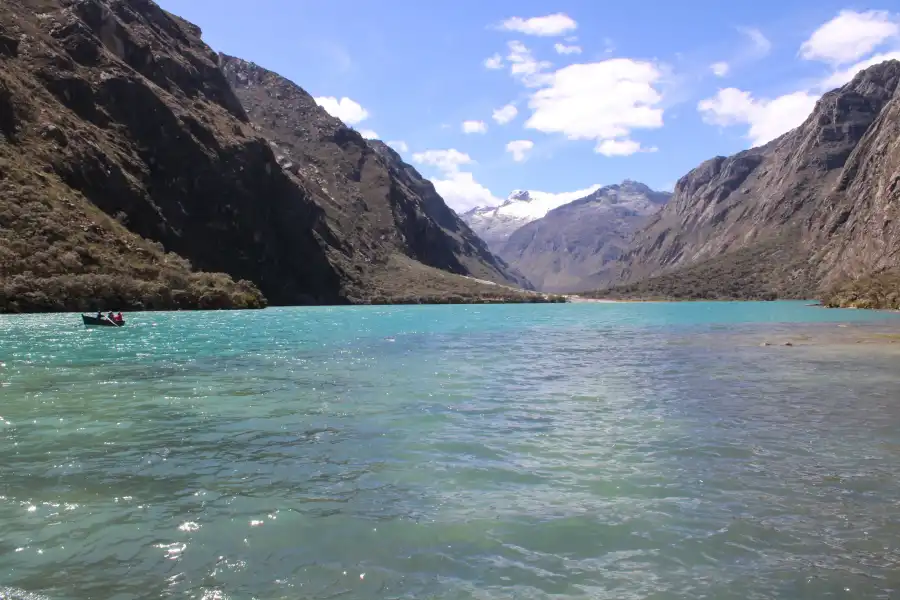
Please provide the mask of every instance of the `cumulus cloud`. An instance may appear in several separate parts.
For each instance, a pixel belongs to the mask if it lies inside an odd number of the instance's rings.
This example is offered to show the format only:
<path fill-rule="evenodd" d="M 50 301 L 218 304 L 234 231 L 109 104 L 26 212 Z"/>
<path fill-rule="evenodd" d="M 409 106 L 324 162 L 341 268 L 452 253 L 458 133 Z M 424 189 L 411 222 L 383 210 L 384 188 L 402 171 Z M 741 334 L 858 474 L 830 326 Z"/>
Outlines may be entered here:
<path fill-rule="evenodd" d="M 454 149 L 449 149 L 445 150 L 429 150 L 413 154 L 413 161 L 417 163 L 433 166 L 446 173 L 454 172 L 458 171 L 460 166 L 474 163 L 473 159 L 467 154 Z"/>
<path fill-rule="evenodd" d="M 467 120 L 462 123 L 462 128 L 463 132 L 467 134 L 478 133 L 485 133 L 487 130 L 487 125 L 485 122 L 476 120 Z"/>
<path fill-rule="evenodd" d="M 514 31 L 528 35 L 539 36 L 556 36 L 565 34 L 575 30 L 577 27 L 577 22 L 564 13 L 556 13 L 549 15 L 524 19 L 520 17 L 512 17 L 502 22 L 501 28 L 508 31 Z"/>
<path fill-rule="evenodd" d="M 514 161 L 518 162 L 522 162 L 526 160 L 529 152 L 533 148 L 534 144 L 531 140 L 514 140 L 506 144 L 506 151 L 512 155 Z"/>
<path fill-rule="evenodd" d="M 390 141 L 385 143 L 399 153 L 406 152 L 409 150 L 408 144 L 404 141 L 400 140 Z"/>
<path fill-rule="evenodd" d="M 313 100 L 327 112 L 332 116 L 337 118 L 349 125 L 355 125 L 367 119 L 369 115 L 368 111 L 355 101 L 347 97 L 343 97 L 339 99 L 335 97 L 317 97 Z"/>
<path fill-rule="evenodd" d="M 711 71 L 718 77 L 725 77 L 729 73 L 730 69 L 730 65 L 726 62 L 722 61 L 723 62 L 716 62 L 710 66 Z"/>
<path fill-rule="evenodd" d="M 819 97 L 804 91 L 799 91 L 772 99 L 755 99 L 750 92 L 734 88 L 720 89 L 714 97 L 703 100 L 697 105 L 704 122 L 721 126 L 750 125 L 746 136 L 754 146 L 763 145 L 798 126 L 808 117 Z"/>
<path fill-rule="evenodd" d="M 496 70 L 501 69 L 504 67 L 503 57 L 499 53 L 495 53 L 495 54 L 488 58 L 484 60 L 484 64 L 485 68 L 492 70 Z"/>
<path fill-rule="evenodd" d="M 900 37 L 900 18 L 885 11 L 873 10 L 865 12 L 858 12 L 851 10 L 841 10 L 838 15 L 815 30 L 811 36 L 801 45 L 800 52 L 801 57 L 808 60 L 816 60 L 841 65 L 856 61 L 874 51 L 887 41 Z"/>
<path fill-rule="evenodd" d="M 510 72 L 514 78 L 520 81 L 525 85 L 529 87 L 538 87 L 545 84 L 548 80 L 550 76 L 545 72 L 553 65 L 547 61 L 538 61 L 527 47 L 519 41 L 513 40 L 508 43 L 509 52 L 506 58 L 510 65 Z"/>
<path fill-rule="evenodd" d="M 445 174 L 441 177 L 430 179 L 438 193 L 452 209 L 460 213 L 477 207 L 488 206 L 495 206 L 502 201 L 493 195 L 490 190 L 476 181 L 472 173 L 459 171 Z"/>
<path fill-rule="evenodd" d="M 616 156 L 628 156 L 641 151 L 641 144 L 628 138 L 620 140 L 614 140 L 610 139 L 604 140 L 597 146 L 597 152 L 605 156 L 611 157 Z"/>
<path fill-rule="evenodd" d="M 505 124 L 513 120 L 518 115 L 518 111 L 515 105 L 511 104 L 508 104 L 500 108 L 493 110 L 492 117 L 494 121 L 501 125 Z"/>
<path fill-rule="evenodd" d="M 662 97 L 653 85 L 662 77 L 659 70 L 653 63 L 623 58 L 616 58 L 600 62 L 570 65 L 548 75 L 546 86 L 532 93 L 529 103 L 532 113 L 524 126 L 546 133 L 560 133 L 574 140 L 583 139 L 596 140 L 596 152 L 615 150 L 620 153 L 626 148 L 632 149 L 637 142 L 626 139 L 632 130 L 660 128 L 663 124 L 663 109 L 659 107 Z"/>
<path fill-rule="evenodd" d="M 363 129 L 358 132 L 366 139 L 378 139 L 378 133 L 371 129 Z"/>
<path fill-rule="evenodd" d="M 568 45 L 561 43 L 554 44 L 554 48 L 557 53 L 562 55 L 575 54 L 581 54 L 582 50 L 581 46 L 575 45 Z"/>
<path fill-rule="evenodd" d="M 413 154 L 412 159 L 415 163 L 435 167 L 441 174 L 437 177 L 432 177 L 431 181 L 437 191 L 451 208 L 460 212 L 479 206 L 493 206 L 500 202 L 488 189 L 476 181 L 472 173 L 459 170 L 462 166 L 475 164 L 474 160 L 467 154 L 454 149 L 445 150 L 430 150 Z"/>

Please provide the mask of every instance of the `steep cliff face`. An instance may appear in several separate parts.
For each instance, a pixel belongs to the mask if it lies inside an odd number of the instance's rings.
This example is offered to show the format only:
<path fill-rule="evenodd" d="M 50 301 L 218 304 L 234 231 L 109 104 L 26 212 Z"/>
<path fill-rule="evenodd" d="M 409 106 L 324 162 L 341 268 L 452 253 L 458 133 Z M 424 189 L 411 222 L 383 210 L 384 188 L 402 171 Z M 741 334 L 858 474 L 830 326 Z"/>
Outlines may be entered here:
<path fill-rule="evenodd" d="M 522 226 L 513 233 L 499 251 L 501 256 L 518 269 L 543 292 L 570 292 L 596 288 L 610 281 L 615 274 L 616 261 L 627 247 L 632 234 L 647 222 L 649 217 L 659 211 L 671 197 L 670 193 L 655 191 L 642 183 L 627 180 L 622 183 L 601 188 L 586 196 L 550 211 L 543 217 Z"/>
<path fill-rule="evenodd" d="M 357 240 L 376 240 L 374 248 L 377 254 L 396 252 L 437 269 L 500 283 L 528 287 L 527 282 L 491 253 L 480 239 L 449 209 L 430 183 L 390 148 L 378 141 L 367 142 L 360 134 L 329 115 L 300 87 L 277 74 L 249 62 L 221 54 L 219 63 L 255 127 L 269 139 L 283 167 L 311 188 L 318 187 L 326 193 L 321 204 L 336 229 Z"/>
<path fill-rule="evenodd" d="M 5 2 L 0 12 L 3 35 L 19 42 L 2 56 L 3 121 L 4 203 L 12 217 L 4 230 L 4 279 L 17 309 L 47 308 L 27 300 L 9 280 L 36 276 L 28 257 L 37 251 L 48 254 L 40 267 L 45 277 L 65 275 L 86 281 L 97 274 L 131 280 L 135 293 L 116 300 L 120 306 L 137 307 L 143 300 L 144 283 L 157 281 L 166 262 L 161 253 L 141 251 L 130 232 L 190 261 L 194 270 L 222 272 L 255 282 L 273 303 L 341 301 L 341 273 L 327 258 L 327 243 L 334 239 L 320 208 L 281 171 L 268 144 L 249 125 L 247 117 L 217 65 L 217 57 L 199 40 L 199 31 L 147 1 L 52 0 L 15 0 Z M 31 215 L 15 217 L 28 193 L 52 199 L 54 231 L 38 239 L 29 236 Z M 97 301 L 98 290 L 73 283 L 55 306 L 78 308 Z M 62 261 L 65 251 L 79 255 L 79 261 Z M 145 272 L 131 268 L 135 262 L 148 263 Z M 164 299 L 150 301 L 151 306 L 172 305 Z"/>
<path fill-rule="evenodd" d="M 141 308 L 258 306 L 264 303 L 260 290 L 274 304 L 342 303 L 420 293 L 435 297 L 460 290 L 473 296 L 495 290 L 438 269 L 469 275 L 477 269 L 434 250 L 427 232 L 410 245 L 404 240 L 422 229 L 398 201 L 371 211 L 364 206 L 378 204 L 368 195 L 402 196 L 405 192 L 383 167 L 367 167 L 375 153 L 353 132 L 299 105 L 292 118 L 309 120 L 301 135 L 317 140 L 330 137 L 329 156 L 303 155 L 310 162 L 300 170 L 288 168 L 276 153 L 278 146 L 252 123 L 219 65 L 219 57 L 200 40 L 200 29 L 162 10 L 150 0 L 5 0 L 0 11 L 0 310 L 90 310 L 98 308 Z M 478 272 L 508 282 L 500 266 Z M 382 272 L 402 263 L 395 279 Z M 340 182 L 354 178 L 358 189 Z"/>
<path fill-rule="evenodd" d="M 814 258 L 820 266 L 820 276 L 825 284 L 832 285 L 843 279 L 888 269 L 896 269 L 900 263 L 900 157 L 900 61 L 892 61 L 863 74 L 855 81 L 864 97 L 874 95 L 877 99 L 873 104 L 877 107 L 892 89 L 891 99 L 886 102 L 849 156 L 830 194 L 808 221 L 808 228 L 816 233 Z"/>
<path fill-rule="evenodd" d="M 757 292 L 785 297 L 808 297 L 840 277 L 859 274 L 890 263 L 896 256 L 898 231 L 891 216 L 897 196 L 898 158 L 897 145 L 900 62 L 889 61 L 860 72 L 849 84 L 824 95 L 803 125 L 766 145 L 731 156 L 711 158 L 678 181 L 673 199 L 634 239 L 620 266 L 619 280 L 632 285 L 666 273 L 704 272 L 706 262 L 715 261 L 716 280 L 695 281 L 705 295 L 732 295 L 734 281 L 753 279 Z M 751 258 L 756 252 L 762 258 L 756 264 Z"/>

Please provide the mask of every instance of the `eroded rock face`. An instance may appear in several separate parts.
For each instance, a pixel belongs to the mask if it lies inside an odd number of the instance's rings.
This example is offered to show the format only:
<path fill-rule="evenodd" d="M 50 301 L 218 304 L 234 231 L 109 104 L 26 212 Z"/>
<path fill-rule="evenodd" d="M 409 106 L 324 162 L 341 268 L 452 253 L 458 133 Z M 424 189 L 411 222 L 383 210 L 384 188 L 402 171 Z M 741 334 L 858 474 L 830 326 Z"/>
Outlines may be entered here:
<path fill-rule="evenodd" d="M 4 58 L 3 71 L 18 89 L 11 101 L 17 115 L 31 111 L 17 125 L 17 145 L 2 148 L 8 159 L 43 166 L 44 177 L 30 180 L 23 166 L 23 184 L 49 185 L 58 179 L 76 207 L 85 202 L 120 220 L 130 231 L 190 260 L 195 269 L 227 273 L 234 278 L 253 280 L 273 303 L 341 301 L 341 276 L 327 256 L 329 232 L 323 212 L 303 190 L 282 173 L 269 146 L 247 125 L 247 118 L 211 52 L 191 29 L 150 2 L 85 0 L 52 2 L 16 1 L 1 13 L 4 29 L 20 30 L 26 42 L 20 45 L 17 56 Z"/>
<path fill-rule="evenodd" d="M 678 181 L 672 201 L 635 237 L 619 266 L 618 281 L 630 283 L 700 265 L 706 261 L 717 260 L 715 272 L 726 274 L 708 284 L 710 292 L 727 288 L 734 291 L 733 282 L 749 276 L 748 268 L 766 271 L 752 274 L 754 281 L 767 280 L 766 286 L 779 296 L 810 296 L 838 277 L 866 272 L 892 261 L 892 253 L 900 248 L 892 213 L 897 194 L 900 99 L 898 92 L 900 61 L 889 61 L 863 71 L 848 84 L 825 95 L 802 126 L 761 147 L 729 157 L 717 157 L 703 163 Z M 790 268 L 766 257 L 793 256 Z M 726 256 L 741 251 L 730 276 Z M 756 266 L 746 257 L 758 247 L 761 259 Z"/>
<path fill-rule="evenodd" d="M 271 141 L 283 167 L 312 187 L 318 187 L 326 193 L 321 203 L 338 231 L 355 232 L 356 246 L 370 246 L 369 240 L 377 241 L 377 254 L 397 252 L 429 266 L 453 273 L 528 288 L 528 282 L 492 253 L 457 215 L 448 208 L 433 186 L 391 148 L 377 140 L 369 141 L 318 106 L 310 95 L 294 83 L 255 64 L 222 54 L 220 64 L 255 127 Z"/>
<path fill-rule="evenodd" d="M 219 56 L 200 40 L 200 29 L 164 11 L 149 0 L 7 0 L 0 4 L 0 217 L 0 310 L 67 309 L 90 303 L 104 287 L 117 289 L 108 300 L 121 306 L 190 307 L 226 305 L 219 293 L 206 293 L 208 286 L 231 289 L 249 304 L 258 304 L 258 287 L 273 304 L 365 302 L 385 280 L 412 296 L 422 289 L 434 296 L 433 280 L 440 279 L 442 294 L 453 288 L 453 280 L 414 261 L 422 260 L 448 271 L 511 282 L 502 265 L 475 245 L 430 217 L 438 209 L 408 198 L 406 186 L 358 135 L 313 105 L 268 104 L 266 108 L 293 124 L 291 139 L 305 139 L 313 150 L 286 161 L 267 123 L 253 123 L 219 65 Z M 397 252 L 412 259 L 395 278 L 385 274 Z M 196 278 L 199 272 L 220 272 L 228 275 Z M 26 299 L 26 288 L 40 295 L 40 301 Z"/>

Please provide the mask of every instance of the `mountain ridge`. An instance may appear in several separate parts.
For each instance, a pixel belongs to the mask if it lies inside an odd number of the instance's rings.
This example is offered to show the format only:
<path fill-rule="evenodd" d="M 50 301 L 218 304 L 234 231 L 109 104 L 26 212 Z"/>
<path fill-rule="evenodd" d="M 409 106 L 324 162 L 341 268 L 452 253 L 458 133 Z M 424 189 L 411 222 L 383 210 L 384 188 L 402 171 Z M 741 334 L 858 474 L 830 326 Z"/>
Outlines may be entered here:
<path fill-rule="evenodd" d="M 294 175 L 258 122 L 254 123 L 220 67 L 219 56 L 200 39 L 201 29 L 145 0 L 9 0 L 0 7 L 0 235 L 0 311 L 261 307 L 267 304 L 338 304 L 376 301 L 540 299 L 515 289 L 523 280 L 472 240 L 465 230 L 447 232 L 428 214 L 431 210 L 378 160 L 372 170 L 386 196 L 379 203 L 329 181 L 320 186 L 323 168 L 310 175 Z M 345 167 L 351 156 L 375 156 L 359 135 L 337 121 L 329 121 L 335 144 L 317 162 Z M 311 130 L 323 125 L 319 107 L 308 116 Z"/>
<path fill-rule="evenodd" d="M 872 66 L 858 73 L 848 84 L 824 94 L 803 124 L 765 145 L 725 157 L 717 156 L 702 163 L 679 180 L 672 200 L 636 235 L 617 267 L 619 285 L 596 293 L 674 297 L 816 297 L 843 279 L 859 277 L 875 269 L 893 267 L 900 237 L 900 228 L 892 216 L 900 187 L 900 153 L 895 142 L 900 131 L 900 62 L 894 60 Z M 765 258 L 759 269 L 747 257 L 756 253 Z M 752 282 L 745 290 L 734 284 L 739 281 Z"/>
<path fill-rule="evenodd" d="M 432 185 L 383 142 L 367 140 L 316 104 L 311 95 L 291 81 L 250 61 L 219 53 L 219 64 L 255 127 L 269 139 L 282 167 L 311 187 L 318 185 L 326 194 L 319 202 L 337 230 L 368 232 L 364 238 L 385 241 L 381 252 L 397 251 L 426 265 L 459 275 L 467 275 L 503 284 L 531 287 L 525 279 L 509 270 L 444 202 Z M 336 204 L 332 198 L 350 198 L 350 203 Z"/>

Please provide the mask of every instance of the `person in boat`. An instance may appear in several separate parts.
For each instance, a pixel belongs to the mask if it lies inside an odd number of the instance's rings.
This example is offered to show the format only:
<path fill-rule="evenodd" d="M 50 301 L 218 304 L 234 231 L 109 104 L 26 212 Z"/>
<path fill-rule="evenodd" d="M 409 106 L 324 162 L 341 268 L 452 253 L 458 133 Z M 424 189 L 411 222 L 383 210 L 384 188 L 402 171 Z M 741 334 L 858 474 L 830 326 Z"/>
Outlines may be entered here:
<path fill-rule="evenodd" d="M 121 312 L 119 312 L 114 316 L 114 321 L 117 323 L 123 323 L 124 320 Z"/>
<path fill-rule="evenodd" d="M 98 311 L 96 317 L 98 320 L 102 320 L 103 318 L 102 312 L 100 311 Z"/>

